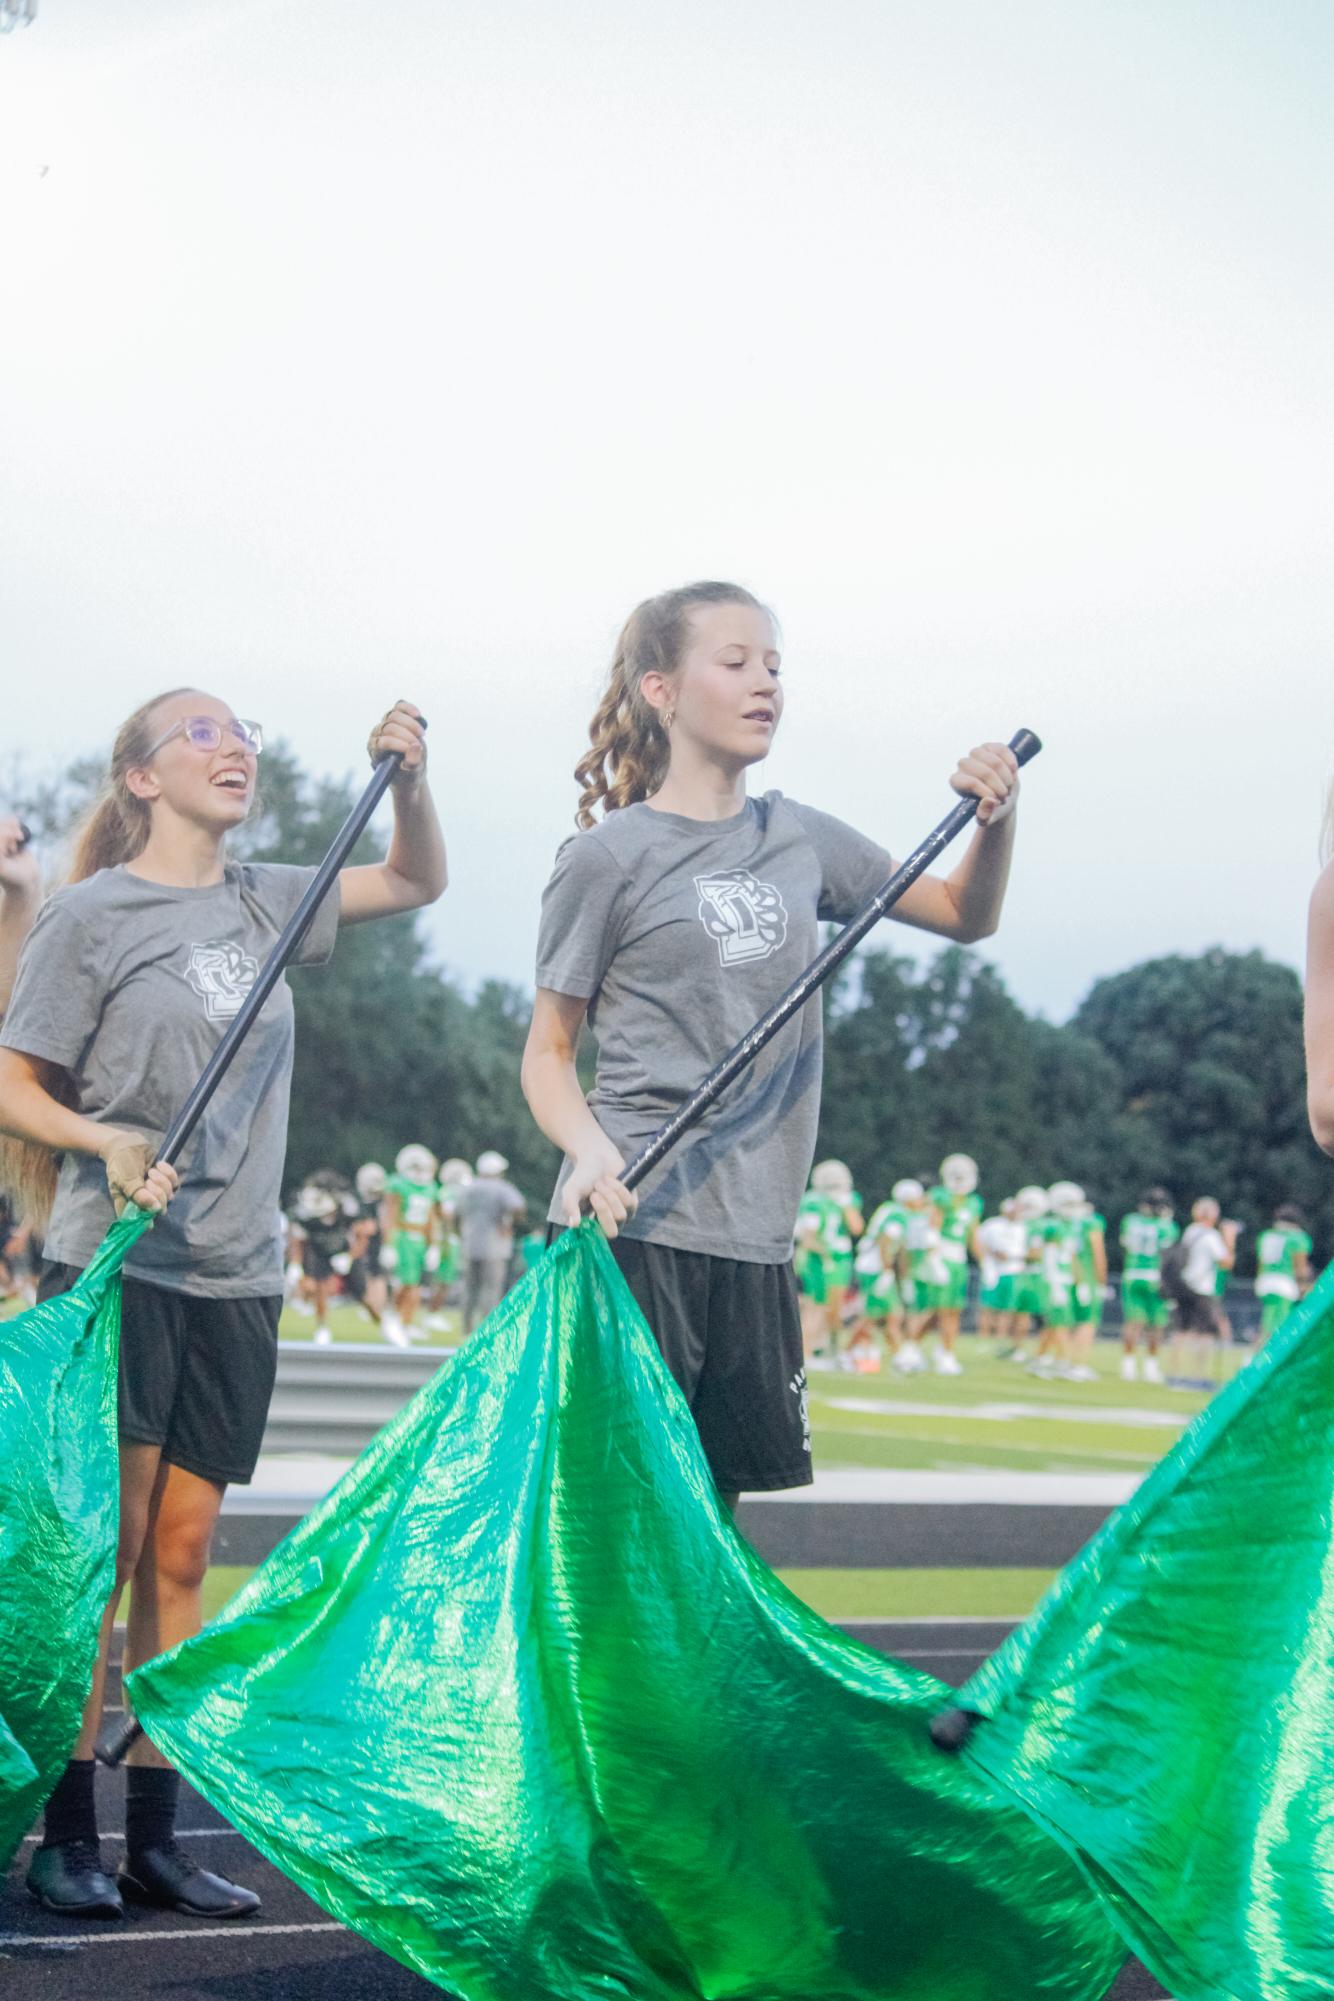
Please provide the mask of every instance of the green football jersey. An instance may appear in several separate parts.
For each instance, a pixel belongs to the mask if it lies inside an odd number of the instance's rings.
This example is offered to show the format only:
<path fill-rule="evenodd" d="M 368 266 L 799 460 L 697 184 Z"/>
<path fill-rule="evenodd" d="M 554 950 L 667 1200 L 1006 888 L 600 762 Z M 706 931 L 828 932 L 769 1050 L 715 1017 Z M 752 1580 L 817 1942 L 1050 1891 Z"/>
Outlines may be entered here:
<path fill-rule="evenodd" d="M 942 1186 L 930 1190 L 930 1200 L 940 1216 L 939 1226 L 942 1239 L 946 1242 L 967 1244 L 976 1225 L 981 1221 L 984 1211 L 982 1199 L 976 1192 L 965 1195 L 953 1195 Z"/>
<path fill-rule="evenodd" d="M 930 1199 L 939 1217 L 939 1255 L 950 1268 L 956 1271 L 967 1262 L 969 1241 L 984 1212 L 983 1200 L 976 1192 L 965 1195 L 953 1195 L 941 1185 L 930 1191 Z"/>
<path fill-rule="evenodd" d="M 400 1204 L 399 1229 L 413 1235 L 425 1235 L 429 1230 L 433 1213 L 440 1199 L 441 1189 L 434 1180 L 427 1183 L 415 1183 L 396 1173 L 386 1179 L 385 1194 L 396 1196 Z"/>
<path fill-rule="evenodd" d="M 1105 1239 L 1106 1219 L 1096 1212 L 1091 1215 L 1077 1219 L 1073 1227 L 1075 1235 L 1075 1247 L 1074 1256 L 1077 1275 L 1082 1282 L 1097 1283 L 1097 1276 L 1093 1253 L 1093 1241 L 1101 1233 Z"/>
<path fill-rule="evenodd" d="M 929 1284 L 945 1284 L 949 1269 L 942 1255 L 941 1235 L 930 1208 L 924 1206 L 919 1208 L 907 1208 L 904 1213 L 905 1246 L 909 1273 L 914 1281 Z"/>
<path fill-rule="evenodd" d="M 1046 1285 L 1059 1291 L 1067 1290 L 1074 1284 L 1077 1225 L 1053 1215 L 1036 1219 L 1029 1226 L 1030 1262 L 1036 1265 L 1039 1274 Z"/>
<path fill-rule="evenodd" d="M 1257 1290 L 1270 1290 L 1274 1288 L 1263 1286 L 1262 1281 L 1276 1277 L 1291 1281 L 1295 1290 L 1298 1260 L 1303 1255 L 1309 1259 L 1313 1250 L 1312 1240 L 1307 1233 L 1291 1223 L 1274 1224 L 1262 1233 L 1257 1240 Z"/>
<path fill-rule="evenodd" d="M 1154 1215 L 1147 1216 L 1137 1210 L 1124 1218 L 1120 1228 L 1119 1239 L 1123 1254 L 1123 1273 L 1126 1278 L 1153 1285 L 1160 1283 L 1160 1263 L 1164 1251 L 1178 1239 L 1180 1233 L 1174 1221 Z"/>
<path fill-rule="evenodd" d="M 907 1217 L 903 1207 L 891 1201 L 884 1201 L 872 1214 L 858 1249 L 856 1264 L 858 1271 L 875 1273 L 892 1268 L 893 1260 L 905 1242 Z"/>
<path fill-rule="evenodd" d="M 853 1252 L 853 1240 L 846 1221 L 845 1212 L 847 1208 L 860 1209 L 860 1198 L 854 1190 L 843 1200 L 809 1189 L 799 1205 L 797 1232 L 799 1242 L 823 1256 L 847 1256 Z"/>

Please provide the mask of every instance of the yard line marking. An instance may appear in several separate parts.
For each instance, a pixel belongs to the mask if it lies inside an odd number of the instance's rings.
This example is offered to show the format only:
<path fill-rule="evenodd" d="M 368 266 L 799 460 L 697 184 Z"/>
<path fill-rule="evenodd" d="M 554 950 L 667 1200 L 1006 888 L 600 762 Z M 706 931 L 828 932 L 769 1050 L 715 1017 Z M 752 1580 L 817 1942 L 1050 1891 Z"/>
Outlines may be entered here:
<path fill-rule="evenodd" d="M 119 1931 L 94 1934 L 76 1940 L 44 1938 L 24 1933 L 0 1933 L 0 1949 L 21 1948 L 69 1953 L 97 1946 L 233 1938 L 343 1932 L 346 1928 L 334 1922 L 257 1925 L 242 1920 L 223 1926 L 207 1926 L 167 1930 Z"/>
<path fill-rule="evenodd" d="M 1121 1407 L 1055 1404 L 1044 1405 L 1015 1402 L 989 1402 L 972 1405 L 955 1405 L 901 1400 L 823 1396 L 817 1392 L 812 1400 L 834 1410 L 890 1416 L 920 1416 L 1003 1423 L 1036 1420 L 1155 1429 L 1184 1429 L 1188 1414 Z"/>

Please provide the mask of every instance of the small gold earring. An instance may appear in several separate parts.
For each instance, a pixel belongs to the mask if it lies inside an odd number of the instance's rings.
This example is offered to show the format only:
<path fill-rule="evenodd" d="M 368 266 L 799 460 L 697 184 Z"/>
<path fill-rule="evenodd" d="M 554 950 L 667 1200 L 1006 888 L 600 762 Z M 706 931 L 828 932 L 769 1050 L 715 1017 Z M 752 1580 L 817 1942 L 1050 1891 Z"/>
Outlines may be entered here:
<path fill-rule="evenodd" d="M 675 720 L 675 712 L 674 708 L 665 709 L 662 715 L 662 725 L 665 730 L 670 730 Z"/>

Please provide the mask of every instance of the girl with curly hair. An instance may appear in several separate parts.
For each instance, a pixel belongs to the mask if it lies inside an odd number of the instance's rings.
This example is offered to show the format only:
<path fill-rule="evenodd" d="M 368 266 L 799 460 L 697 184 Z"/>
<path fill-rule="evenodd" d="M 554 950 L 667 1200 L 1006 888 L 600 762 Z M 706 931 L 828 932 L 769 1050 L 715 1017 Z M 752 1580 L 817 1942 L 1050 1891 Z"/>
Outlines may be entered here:
<path fill-rule="evenodd" d="M 566 1156 L 549 1215 L 553 1226 L 573 1225 L 590 1206 L 694 1414 L 717 1487 L 730 1503 L 740 1491 L 796 1487 L 812 1479 L 802 1335 L 792 1260 L 794 1224 L 814 1152 L 821 1068 L 821 1003 L 817 997 L 791 1021 L 636 1192 L 619 1180 L 627 1161 L 817 953 L 821 921 L 847 921 L 894 870 L 888 850 L 833 816 L 772 791 L 749 797 L 745 774 L 767 756 L 784 709 L 778 626 L 766 606 L 739 585 L 707 581 L 666 592 L 637 606 L 622 630 L 578 778 L 580 830 L 561 847 L 544 898 L 537 957 L 537 995 L 523 1066 L 524 1091 L 539 1126 Z M 972 844 L 949 877 L 922 876 L 894 909 L 898 920 L 967 944 L 996 930 L 1010 866 L 1019 771 L 1009 748 L 992 742 L 962 758 L 950 784 L 980 802 Z M 596 1082 L 586 1101 L 575 1068 L 584 1021 L 598 1037 Z"/>

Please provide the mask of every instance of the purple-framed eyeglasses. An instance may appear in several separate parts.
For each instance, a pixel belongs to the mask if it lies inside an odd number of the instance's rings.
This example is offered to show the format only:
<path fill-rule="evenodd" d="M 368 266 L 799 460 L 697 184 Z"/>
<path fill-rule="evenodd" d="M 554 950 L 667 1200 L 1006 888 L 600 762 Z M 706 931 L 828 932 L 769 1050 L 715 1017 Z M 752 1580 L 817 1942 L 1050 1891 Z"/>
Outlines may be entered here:
<path fill-rule="evenodd" d="M 243 750 L 257 757 L 263 749 L 263 734 L 261 724 L 236 717 L 223 724 L 210 716 L 188 717 L 173 725 L 145 754 L 144 763 L 167 743 L 182 734 L 194 748 L 206 752 L 216 751 L 222 744 L 224 732 L 229 731 L 235 736 Z"/>

